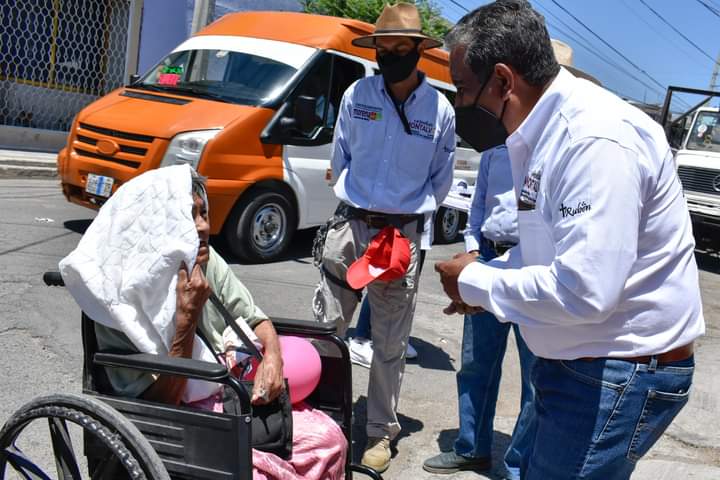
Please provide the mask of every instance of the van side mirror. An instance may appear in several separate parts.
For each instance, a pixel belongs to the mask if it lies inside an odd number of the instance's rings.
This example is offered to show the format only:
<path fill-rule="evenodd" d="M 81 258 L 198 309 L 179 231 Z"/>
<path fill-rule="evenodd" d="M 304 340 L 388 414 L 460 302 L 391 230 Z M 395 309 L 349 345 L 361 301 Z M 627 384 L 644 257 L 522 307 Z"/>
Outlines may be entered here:
<path fill-rule="evenodd" d="M 261 142 L 267 144 L 284 144 L 300 146 L 309 146 L 322 145 L 332 142 L 333 129 L 323 126 L 321 118 L 316 114 L 317 104 L 317 98 L 310 96 L 298 96 L 292 103 L 287 102 L 281 107 L 273 118 L 266 126 L 260 136 Z"/>
<path fill-rule="evenodd" d="M 318 118 L 316 114 L 317 98 L 308 96 L 300 96 L 295 99 L 294 106 L 294 117 L 297 122 L 298 127 L 304 132 L 308 132 L 318 124 Z"/>

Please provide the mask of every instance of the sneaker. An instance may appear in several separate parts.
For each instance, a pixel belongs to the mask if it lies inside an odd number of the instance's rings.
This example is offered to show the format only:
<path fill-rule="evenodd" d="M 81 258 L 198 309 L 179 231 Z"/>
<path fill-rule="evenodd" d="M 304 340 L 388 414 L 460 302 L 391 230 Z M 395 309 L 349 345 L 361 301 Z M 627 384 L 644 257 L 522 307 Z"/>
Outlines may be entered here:
<path fill-rule="evenodd" d="M 354 337 L 349 340 L 348 344 L 351 362 L 355 364 L 366 368 L 370 368 L 373 356 L 373 350 L 372 341 L 367 339 Z"/>
<path fill-rule="evenodd" d="M 474 458 L 461 456 L 453 452 L 444 452 L 428 459 L 423 464 L 423 469 L 431 473 L 438 474 L 449 474 L 464 470 L 486 471 L 491 469 L 491 461 L 490 457 L 484 457 Z"/>
<path fill-rule="evenodd" d="M 412 360 L 417 358 L 418 354 L 415 348 L 408 342 L 407 344 L 406 357 L 407 360 Z"/>
<path fill-rule="evenodd" d="M 385 472 L 389 466 L 391 459 L 390 439 L 385 438 L 368 438 L 368 446 L 365 451 L 361 461 L 362 465 L 374 469 L 376 472 L 381 473 Z"/>

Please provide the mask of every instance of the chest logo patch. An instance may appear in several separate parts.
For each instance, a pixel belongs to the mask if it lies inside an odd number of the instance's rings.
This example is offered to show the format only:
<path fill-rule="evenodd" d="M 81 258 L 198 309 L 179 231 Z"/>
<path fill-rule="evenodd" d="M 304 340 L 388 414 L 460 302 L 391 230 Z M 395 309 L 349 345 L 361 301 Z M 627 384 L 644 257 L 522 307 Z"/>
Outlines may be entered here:
<path fill-rule="evenodd" d="M 352 115 L 353 118 L 358 119 L 365 121 L 378 121 L 382 120 L 382 108 L 376 107 L 371 106 L 363 104 L 357 104 L 353 106 Z"/>
<path fill-rule="evenodd" d="M 520 194 L 520 203 L 529 206 L 531 209 L 535 207 L 540 186 L 540 182 L 542 173 L 541 171 L 532 171 L 525 177 Z"/>
<path fill-rule="evenodd" d="M 431 140 L 434 139 L 435 131 L 435 124 L 430 122 L 419 120 L 414 120 L 410 122 L 410 129 L 413 135 L 422 137 L 422 138 Z"/>

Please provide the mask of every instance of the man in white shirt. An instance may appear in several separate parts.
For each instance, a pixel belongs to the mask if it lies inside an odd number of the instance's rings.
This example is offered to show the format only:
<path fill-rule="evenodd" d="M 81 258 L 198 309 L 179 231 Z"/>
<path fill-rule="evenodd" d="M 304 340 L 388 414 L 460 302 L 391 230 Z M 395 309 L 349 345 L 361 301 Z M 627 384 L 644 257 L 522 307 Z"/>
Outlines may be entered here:
<path fill-rule="evenodd" d="M 671 153 L 661 127 L 640 111 L 593 83 L 577 78 L 557 65 L 542 16 L 524 0 L 502 0 L 479 8 L 462 18 L 449 37 L 452 78 L 458 89 L 456 108 L 457 132 L 478 151 L 505 142 L 510 156 L 518 205 L 519 246 L 484 266 L 468 254 L 437 265 L 446 292 L 452 300 L 492 311 L 499 320 L 518 323 L 525 341 L 538 358 L 533 372 L 537 428 L 533 449 L 522 464 L 524 479 L 628 479 L 637 461 L 647 452 L 687 402 L 694 369 L 693 341 L 705 332 L 691 224 Z"/>
<path fill-rule="evenodd" d="M 369 376 L 367 418 L 368 446 L 362 459 L 363 464 L 381 472 L 388 468 L 391 457 L 390 442 L 398 435 L 400 428 L 396 413 L 405 362 L 405 356 L 416 303 L 420 250 L 431 243 L 432 213 L 446 197 L 452 182 L 455 145 L 454 112 L 448 100 L 429 84 L 417 66 L 423 51 L 443 44 L 421 33 L 421 19 L 416 7 L 408 2 L 386 7 L 378 19 L 374 34 L 356 38 L 352 43 L 359 47 L 375 49 L 381 75 L 360 79 L 346 90 L 339 109 L 331 163 L 335 193 L 341 203 L 336 214 L 344 221 L 333 221 L 326 235 L 321 264 L 321 281 L 313 301 L 314 314 L 319 321 L 336 322 L 340 336 L 344 334 L 357 306 L 360 294 L 347 283 L 347 272 L 350 265 L 363 255 L 372 239 L 385 227 L 392 226 L 401 231 L 410 244 L 411 259 L 404 276 L 390 281 L 377 279 L 366 285 L 372 313 L 372 337 L 374 352 Z"/>

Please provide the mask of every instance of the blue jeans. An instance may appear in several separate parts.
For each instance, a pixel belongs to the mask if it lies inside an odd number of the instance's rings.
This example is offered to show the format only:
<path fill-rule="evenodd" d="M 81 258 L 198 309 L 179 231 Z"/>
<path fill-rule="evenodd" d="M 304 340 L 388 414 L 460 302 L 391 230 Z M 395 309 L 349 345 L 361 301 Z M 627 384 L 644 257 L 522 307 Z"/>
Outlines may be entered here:
<path fill-rule="evenodd" d="M 565 361 L 538 359 L 533 370 L 532 379 L 536 392 L 534 421 L 536 433 L 532 448 L 523 460 L 522 478 L 527 480 L 604 479 L 622 480 L 630 478 L 637 462 L 659 438 L 687 402 L 694 370 L 693 357 L 683 361 L 660 365 L 653 360 L 647 364 L 611 359 Z"/>
<path fill-rule="evenodd" d="M 478 314 L 465 316 L 461 357 L 462 365 L 457 375 L 459 418 L 459 432 L 454 447 L 456 453 L 463 456 L 477 458 L 490 456 L 493 437 L 493 423 L 508 334 L 511 327 L 511 323 L 501 323 L 489 311 Z M 517 325 L 512 324 L 520 359 L 522 388 L 521 393 L 521 409 L 516 422 L 511 441 L 504 458 L 505 466 L 511 478 L 520 478 L 520 470 L 522 458 L 530 448 L 530 443 L 534 434 L 532 430 L 533 390 L 530 380 L 530 375 L 535 358 L 528 348 L 520 335 Z"/>
<path fill-rule="evenodd" d="M 371 315 L 371 311 L 369 302 L 367 294 L 365 295 L 362 303 L 355 331 L 355 337 L 360 338 L 371 339 L 371 325 L 370 321 Z"/>
<path fill-rule="evenodd" d="M 465 316 L 462 345 L 461 368 L 457 375 L 459 418 L 459 432 L 454 447 L 456 454 L 468 457 L 490 457 L 493 435 L 493 423 L 502 369 L 502 362 L 505 355 L 509 330 L 513 328 L 519 354 L 521 373 L 521 409 L 516 422 L 511 441 L 504 458 L 505 466 L 510 478 L 519 479 L 521 460 L 530 447 L 530 443 L 534 435 L 532 418 L 533 389 L 530 376 L 535 359 L 520 335 L 517 325 L 499 322 L 492 313 L 485 312 L 478 314 Z M 488 261 L 496 256 L 484 244 L 481 251 L 483 260 Z"/>

